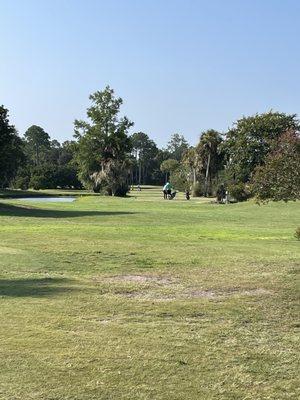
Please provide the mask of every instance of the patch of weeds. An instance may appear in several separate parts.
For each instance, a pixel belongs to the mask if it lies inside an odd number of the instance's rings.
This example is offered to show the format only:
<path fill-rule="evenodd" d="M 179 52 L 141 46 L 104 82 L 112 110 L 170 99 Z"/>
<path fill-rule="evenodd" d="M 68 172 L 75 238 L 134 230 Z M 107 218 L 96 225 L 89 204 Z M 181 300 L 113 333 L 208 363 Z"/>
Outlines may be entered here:
<path fill-rule="evenodd" d="M 183 360 L 180 360 L 178 361 L 179 365 L 184 366 L 188 364 L 187 362 Z"/>
<path fill-rule="evenodd" d="M 187 318 L 196 318 L 194 319 L 202 318 L 206 317 L 206 314 L 202 312 L 193 312 L 189 314 L 188 313 Z"/>
<path fill-rule="evenodd" d="M 288 271 L 288 274 L 295 274 L 295 275 L 299 274 L 300 270 L 300 268 L 297 268 L 295 267 L 291 269 Z"/>
<path fill-rule="evenodd" d="M 140 258 L 136 260 L 135 259 L 135 264 L 140 268 L 145 268 L 149 269 L 154 268 L 154 263 L 152 259 L 148 258 Z"/>
<path fill-rule="evenodd" d="M 300 240 L 300 227 L 298 227 L 295 232 L 294 235 L 297 240 Z"/>
<path fill-rule="evenodd" d="M 112 293 L 116 295 L 120 295 L 126 297 L 136 297 L 140 295 L 140 292 L 136 290 L 133 288 L 127 288 L 121 287 L 123 288 L 114 288 L 112 291 Z"/>
<path fill-rule="evenodd" d="M 162 313 L 158 313 L 157 316 L 160 318 L 165 318 L 163 319 L 169 318 L 173 318 L 174 316 L 174 314 L 169 312 L 160 312 Z"/>

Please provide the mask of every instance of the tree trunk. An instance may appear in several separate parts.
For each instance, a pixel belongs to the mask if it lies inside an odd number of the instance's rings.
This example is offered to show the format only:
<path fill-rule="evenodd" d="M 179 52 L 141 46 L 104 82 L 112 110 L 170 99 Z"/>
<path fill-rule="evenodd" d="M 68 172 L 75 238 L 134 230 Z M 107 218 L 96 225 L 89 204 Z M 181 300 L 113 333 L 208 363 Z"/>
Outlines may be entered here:
<path fill-rule="evenodd" d="M 209 174 L 210 164 L 210 160 L 211 156 L 209 152 L 208 159 L 206 168 L 205 183 L 205 197 L 207 197 L 208 187 L 208 180 Z"/>
<path fill-rule="evenodd" d="M 143 185 L 144 183 L 145 185 L 145 167 L 143 164 L 142 173 L 142 181 L 141 179 Z"/>
<path fill-rule="evenodd" d="M 148 170 L 147 165 L 145 166 L 144 164 L 144 169 L 143 180 L 143 184 L 147 184 L 148 180 Z"/>
<path fill-rule="evenodd" d="M 140 186 L 141 182 L 141 163 L 139 160 L 139 174 L 138 183 Z"/>

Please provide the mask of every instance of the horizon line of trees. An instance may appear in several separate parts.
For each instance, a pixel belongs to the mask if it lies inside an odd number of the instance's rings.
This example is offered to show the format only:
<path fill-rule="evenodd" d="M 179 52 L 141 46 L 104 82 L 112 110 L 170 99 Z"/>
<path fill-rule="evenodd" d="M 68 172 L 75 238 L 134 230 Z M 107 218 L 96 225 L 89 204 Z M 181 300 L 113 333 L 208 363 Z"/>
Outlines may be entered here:
<path fill-rule="evenodd" d="M 22 138 L 18 134 L 16 128 L 9 123 L 8 110 L 0 105 L 0 187 L 21 189 L 72 188 L 80 189 L 85 188 L 110 195 L 125 196 L 130 185 L 157 184 L 162 185 L 168 179 L 176 189 L 192 191 L 194 196 L 212 196 L 225 189 L 238 201 L 254 196 L 260 201 L 276 200 L 295 200 L 300 198 L 300 124 L 296 114 L 287 114 L 273 111 L 241 118 L 224 134 L 212 129 L 201 133 L 198 143 L 194 146 L 190 146 L 182 134 L 176 133 L 171 136 L 166 148 L 160 149 L 152 139 L 144 132 L 135 132 L 130 135 L 129 130 L 135 124 L 126 117 L 120 117 L 120 110 L 123 100 L 115 95 L 113 90 L 108 86 L 103 90 L 90 95 L 91 105 L 87 110 L 87 121 L 74 120 L 74 140 L 60 143 L 56 140 L 52 140 L 42 127 L 35 125 L 29 127 Z"/>

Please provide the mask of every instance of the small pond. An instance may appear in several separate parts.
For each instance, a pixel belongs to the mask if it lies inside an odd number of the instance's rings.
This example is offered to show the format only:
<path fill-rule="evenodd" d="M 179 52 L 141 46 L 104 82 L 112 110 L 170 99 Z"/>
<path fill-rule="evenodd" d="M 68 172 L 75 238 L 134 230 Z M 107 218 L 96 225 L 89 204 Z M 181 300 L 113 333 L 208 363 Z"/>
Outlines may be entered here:
<path fill-rule="evenodd" d="M 61 196 L 57 197 L 32 197 L 18 198 L 18 200 L 23 201 L 42 202 L 63 202 L 67 203 L 72 202 L 76 199 L 75 197 L 67 196 Z"/>

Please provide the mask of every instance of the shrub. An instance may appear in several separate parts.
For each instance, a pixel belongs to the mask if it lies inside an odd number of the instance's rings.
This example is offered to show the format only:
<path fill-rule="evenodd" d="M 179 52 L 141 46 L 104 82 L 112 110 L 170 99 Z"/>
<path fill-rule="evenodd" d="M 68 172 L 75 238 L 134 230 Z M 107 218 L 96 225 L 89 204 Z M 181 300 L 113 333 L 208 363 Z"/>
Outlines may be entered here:
<path fill-rule="evenodd" d="M 59 187 L 64 188 L 72 188 L 81 189 L 82 187 L 81 183 L 78 178 L 77 176 L 77 172 L 76 168 L 70 165 L 68 166 L 57 166 L 53 174 L 52 180 L 52 184 Z"/>
<path fill-rule="evenodd" d="M 35 190 L 43 189 L 47 189 L 48 187 L 47 183 L 44 176 L 43 176 L 36 175 L 32 176 L 29 183 L 29 187 Z"/>
<path fill-rule="evenodd" d="M 193 197 L 200 197 L 204 195 L 203 185 L 202 187 L 201 183 L 197 182 L 193 185 L 192 192 Z"/>
<path fill-rule="evenodd" d="M 187 171 L 183 168 L 178 168 L 177 170 L 171 173 L 170 181 L 173 186 L 176 190 L 183 191 L 190 189 L 190 183 L 188 179 L 188 175 Z"/>
<path fill-rule="evenodd" d="M 230 197 L 233 197 L 235 200 L 239 202 L 247 200 L 250 196 L 250 192 L 249 191 L 244 183 L 235 183 L 237 184 L 233 184 L 229 185 L 228 189 Z"/>
<path fill-rule="evenodd" d="M 13 188 L 17 189 L 26 190 L 30 187 L 29 186 L 30 176 L 17 176 L 14 181 L 13 184 Z"/>
<path fill-rule="evenodd" d="M 57 184 L 55 175 L 56 171 L 55 166 L 44 164 L 46 165 L 37 166 L 32 168 L 31 172 L 31 176 L 29 184 L 29 187 L 35 189 L 35 190 L 44 189 L 53 189 L 57 187 L 58 186 Z"/>
<path fill-rule="evenodd" d="M 299 226 L 296 230 L 294 235 L 296 239 L 300 240 L 300 228 Z"/>
<path fill-rule="evenodd" d="M 129 189 L 128 183 L 127 181 L 129 169 L 129 165 L 127 161 L 111 160 L 105 163 L 105 168 L 99 172 L 93 173 L 89 178 L 93 185 L 93 189 L 96 193 L 98 191 L 102 193 L 107 194 L 111 196 L 116 196 L 125 197 Z"/>
<path fill-rule="evenodd" d="M 120 184 L 116 189 L 115 192 L 115 196 L 124 197 L 126 196 L 129 190 L 129 187 L 127 183 L 122 183 L 124 184 Z"/>
<path fill-rule="evenodd" d="M 20 168 L 19 167 L 17 174 L 14 179 L 12 183 L 12 188 L 16 189 L 27 190 L 29 186 L 30 176 L 31 178 L 31 173 L 29 168 L 24 166 Z"/>

